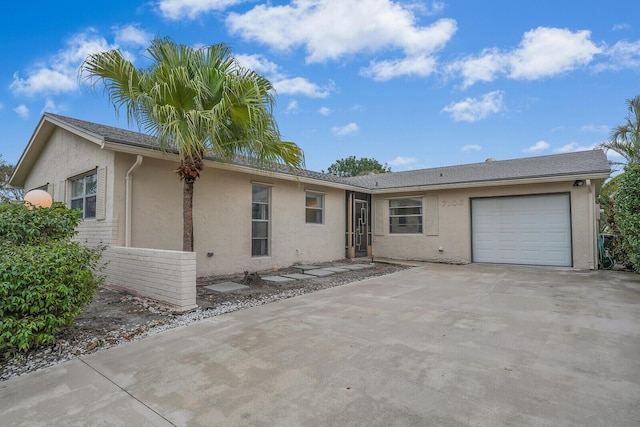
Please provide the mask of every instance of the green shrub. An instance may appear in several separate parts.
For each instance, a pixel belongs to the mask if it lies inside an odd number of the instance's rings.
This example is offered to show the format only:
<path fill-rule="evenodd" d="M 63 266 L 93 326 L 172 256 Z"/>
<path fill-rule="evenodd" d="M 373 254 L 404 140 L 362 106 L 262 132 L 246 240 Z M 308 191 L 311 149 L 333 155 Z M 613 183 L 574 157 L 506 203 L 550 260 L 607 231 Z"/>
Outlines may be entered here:
<path fill-rule="evenodd" d="M 625 168 L 624 175 L 618 185 L 618 190 L 615 196 L 615 205 L 614 207 L 617 226 L 622 236 L 623 246 L 635 271 L 640 272 L 640 163 L 629 163 Z"/>
<path fill-rule="evenodd" d="M 77 233 L 75 228 L 79 223 L 81 216 L 80 210 L 67 209 L 63 203 L 55 203 L 49 209 L 37 208 L 32 209 L 21 203 L 10 203 L 0 203 L 0 242 L 10 241 L 17 245 L 26 244 L 36 244 L 43 241 L 54 240 L 69 240 Z"/>
<path fill-rule="evenodd" d="M 35 208 L 30 210 L 23 204 L 0 203 L 0 353 L 26 352 L 33 344 L 53 342 L 56 334 L 63 327 L 72 325 L 74 319 L 81 311 L 83 305 L 91 302 L 94 292 L 101 280 L 96 274 L 101 251 L 85 247 L 70 239 L 75 235 L 75 227 L 79 222 L 79 214 L 57 203 L 50 209 Z"/>

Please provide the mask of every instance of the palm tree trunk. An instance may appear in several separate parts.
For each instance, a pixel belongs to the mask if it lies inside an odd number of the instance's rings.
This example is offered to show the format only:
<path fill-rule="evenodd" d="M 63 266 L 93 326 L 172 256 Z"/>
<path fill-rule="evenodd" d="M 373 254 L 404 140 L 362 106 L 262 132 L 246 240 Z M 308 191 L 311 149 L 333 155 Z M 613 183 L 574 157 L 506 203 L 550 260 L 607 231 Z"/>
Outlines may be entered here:
<path fill-rule="evenodd" d="M 183 251 L 190 252 L 194 252 L 193 212 L 193 205 L 194 185 L 203 167 L 203 161 L 202 163 L 203 153 L 201 152 L 188 154 L 183 156 L 179 167 L 176 171 L 183 183 Z"/>
<path fill-rule="evenodd" d="M 183 251 L 188 252 L 193 252 L 194 248 L 193 225 L 193 193 L 195 180 L 189 179 L 184 179 L 183 184 Z"/>

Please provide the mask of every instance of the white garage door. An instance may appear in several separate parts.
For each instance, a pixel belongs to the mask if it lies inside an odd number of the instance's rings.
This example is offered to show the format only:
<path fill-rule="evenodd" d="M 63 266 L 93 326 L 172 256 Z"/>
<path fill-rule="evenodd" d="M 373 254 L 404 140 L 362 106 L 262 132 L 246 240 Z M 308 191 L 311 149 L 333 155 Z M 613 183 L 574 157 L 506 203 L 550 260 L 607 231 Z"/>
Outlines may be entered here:
<path fill-rule="evenodd" d="M 472 239 L 473 261 L 478 262 L 558 266 L 572 266 L 570 207 L 570 199 L 568 194 L 550 195 L 472 199 Z"/>

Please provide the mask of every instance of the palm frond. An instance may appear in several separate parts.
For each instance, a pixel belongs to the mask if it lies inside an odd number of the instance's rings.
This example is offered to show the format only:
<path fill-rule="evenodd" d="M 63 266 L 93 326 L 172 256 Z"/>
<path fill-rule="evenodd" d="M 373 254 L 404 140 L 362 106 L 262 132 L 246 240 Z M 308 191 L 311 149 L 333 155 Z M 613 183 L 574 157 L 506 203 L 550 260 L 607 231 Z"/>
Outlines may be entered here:
<path fill-rule="evenodd" d="M 616 127 L 612 130 L 609 140 L 599 145 L 606 151 L 610 150 L 619 154 L 625 158 L 627 162 L 636 162 L 640 161 L 640 95 L 626 101 L 629 113 L 626 119 L 626 123 Z"/>
<path fill-rule="evenodd" d="M 275 93 L 269 80 L 252 70 L 241 67 L 226 44 L 216 44 L 198 49 L 175 43 L 168 38 L 155 38 L 146 52 L 154 62 L 148 69 L 137 69 L 116 50 L 90 55 L 81 66 L 82 74 L 94 89 L 98 83 L 104 84 L 104 89 L 117 112 L 124 106 L 129 122 L 135 121 L 147 132 L 157 137 L 162 147 L 177 152 L 182 156 L 189 156 L 194 153 L 213 154 L 219 161 L 233 161 L 236 156 L 244 156 L 260 167 L 284 165 L 296 171 L 304 166 L 304 157 L 301 148 L 292 142 L 282 142 L 279 130 L 273 115 Z"/>

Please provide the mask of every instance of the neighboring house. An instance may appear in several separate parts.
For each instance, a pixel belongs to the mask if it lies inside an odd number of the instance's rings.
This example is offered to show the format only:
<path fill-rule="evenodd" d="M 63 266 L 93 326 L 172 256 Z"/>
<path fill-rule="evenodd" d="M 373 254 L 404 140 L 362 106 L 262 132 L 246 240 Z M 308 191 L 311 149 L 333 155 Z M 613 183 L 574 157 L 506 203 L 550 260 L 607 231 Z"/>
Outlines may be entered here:
<path fill-rule="evenodd" d="M 603 179 L 609 177 L 610 165 L 601 149 L 581 152 L 346 178 L 303 170 L 297 177 L 287 172 L 266 172 L 241 163 L 227 164 L 208 159 L 194 190 L 194 222 L 196 274 L 202 276 L 281 268 L 295 264 L 359 257 L 546 265 L 589 269 L 597 268 L 596 236 L 599 211 L 596 200 Z M 52 114 L 44 114 L 16 167 L 9 184 L 25 189 L 44 188 L 58 201 L 83 210 L 84 220 L 79 228 L 79 240 L 95 244 L 180 251 L 182 243 L 182 184 L 174 172 L 179 163 L 176 155 L 159 150 L 155 139 L 147 135 Z"/>

